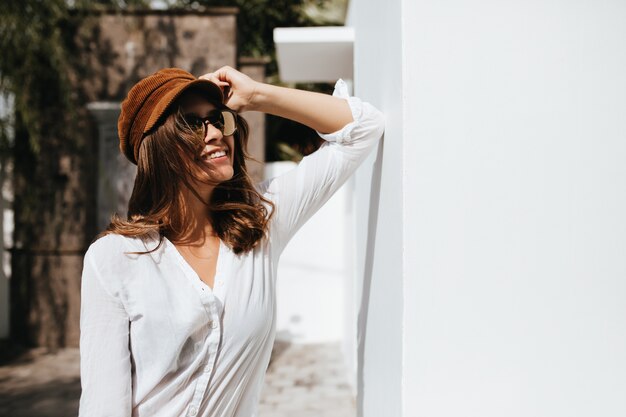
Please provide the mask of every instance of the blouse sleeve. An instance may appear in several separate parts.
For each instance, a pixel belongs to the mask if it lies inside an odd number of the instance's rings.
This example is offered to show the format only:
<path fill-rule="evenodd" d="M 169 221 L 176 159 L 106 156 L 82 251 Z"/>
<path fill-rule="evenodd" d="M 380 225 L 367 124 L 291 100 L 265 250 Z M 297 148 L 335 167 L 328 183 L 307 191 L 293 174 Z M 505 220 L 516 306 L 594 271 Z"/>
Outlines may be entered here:
<path fill-rule="evenodd" d="M 306 221 L 329 200 L 332 195 L 338 190 L 355 171 L 377 144 L 384 131 L 384 115 L 370 104 L 362 101 L 358 98 L 349 96 L 347 87 L 343 80 L 338 80 L 333 95 L 347 100 L 354 120 L 336 132 L 325 134 L 317 133 L 325 141 L 318 150 L 303 158 L 295 168 L 279 176 L 266 180 L 260 184 L 261 192 L 275 204 L 275 212 L 272 219 L 270 231 L 272 243 L 280 254 L 288 242 Z"/>
<path fill-rule="evenodd" d="M 119 298 L 119 294 L 114 294 L 106 290 L 94 261 L 92 250 L 85 254 L 81 283 L 80 338 L 80 370 L 82 391 L 79 406 L 79 417 L 131 417 L 131 363 L 129 345 L 129 318 Z"/>

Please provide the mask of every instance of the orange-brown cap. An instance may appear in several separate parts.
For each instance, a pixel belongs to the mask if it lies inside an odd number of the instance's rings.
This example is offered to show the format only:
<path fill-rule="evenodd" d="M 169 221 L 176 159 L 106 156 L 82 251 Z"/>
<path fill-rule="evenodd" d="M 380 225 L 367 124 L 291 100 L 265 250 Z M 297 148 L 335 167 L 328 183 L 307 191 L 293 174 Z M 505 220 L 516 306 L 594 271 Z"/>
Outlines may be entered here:
<path fill-rule="evenodd" d="M 120 150 L 132 163 L 137 164 L 140 146 L 145 134 L 155 128 L 170 105 L 179 97 L 182 92 L 191 87 L 201 89 L 207 92 L 209 97 L 223 104 L 223 94 L 221 89 L 213 82 L 203 79 L 198 79 L 188 72 L 177 68 L 167 68 L 159 71 L 141 80 L 131 88 L 126 98 L 121 105 L 121 111 L 118 121 L 118 133 L 120 141 Z"/>

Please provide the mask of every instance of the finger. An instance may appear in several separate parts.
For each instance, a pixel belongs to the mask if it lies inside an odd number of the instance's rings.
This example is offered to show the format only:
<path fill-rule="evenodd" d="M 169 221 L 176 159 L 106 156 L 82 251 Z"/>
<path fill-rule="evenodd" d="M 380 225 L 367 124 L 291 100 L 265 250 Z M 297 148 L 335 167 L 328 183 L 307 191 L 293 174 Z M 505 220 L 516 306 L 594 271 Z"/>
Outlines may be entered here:
<path fill-rule="evenodd" d="M 229 76 L 233 68 L 229 66 L 223 66 L 217 70 L 213 73 L 219 80 L 227 81 L 231 81 Z"/>
<path fill-rule="evenodd" d="M 206 74 L 199 78 L 201 78 L 210 81 L 217 84 L 219 81 L 219 80 L 215 75 L 214 73 L 208 73 L 210 74 Z"/>
<path fill-rule="evenodd" d="M 227 82 L 219 80 L 215 74 L 216 73 L 208 73 L 198 78 L 207 80 L 217 85 L 222 91 L 225 97 L 227 97 L 229 93 L 230 89 L 230 84 Z"/>
<path fill-rule="evenodd" d="M 215 83 L 215 84 L 222 85 L 225 83 L 228 84 L 226 81 L 220 80 L 216 74 L 217 73 L 208 73 L 198 77 L 201 79 L 205 79 Z"/>

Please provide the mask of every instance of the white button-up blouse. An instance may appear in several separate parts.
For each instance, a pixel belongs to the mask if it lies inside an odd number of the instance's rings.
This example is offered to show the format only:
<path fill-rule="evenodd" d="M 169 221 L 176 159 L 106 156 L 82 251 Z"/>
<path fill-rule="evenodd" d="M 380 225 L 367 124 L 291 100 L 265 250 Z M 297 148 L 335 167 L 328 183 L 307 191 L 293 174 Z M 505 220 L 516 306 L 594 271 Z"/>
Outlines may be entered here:
<path fill-rule="evenodd" d="M 80 330 L 80 364 L 82 393 L 80 398 L 79 417 L 167 417 L 190 416 L 217 417 L 256 417 L 259 399 L 275 336 L 276 310 L 276 274 L 278 261 L 285 246 L 294 234 L 334 193 L 347 180 L 376 145 L 384 130 L 383 114 L 369 104 L 349 95 L 345 82 L 338 80 L 333 95 L 348 99 L 354 121 L 335 133 L 320 135 L 325 141 L 317 151 L 305 157 L 292 171 L 256 184 L 258 191 L 276 204 L 276 211 L 270 223 L 268 237 L 249 253 L 235 255 L 224 242 L 220 243 L 213 289 L 206 285 L 168 239 L 154 254 L 134 255 L 124 252 L 143 251 L 156 247 L 159 238 L 139 239 L 110 234 L 92 243 L 85 256 L 82 276 Z"/>

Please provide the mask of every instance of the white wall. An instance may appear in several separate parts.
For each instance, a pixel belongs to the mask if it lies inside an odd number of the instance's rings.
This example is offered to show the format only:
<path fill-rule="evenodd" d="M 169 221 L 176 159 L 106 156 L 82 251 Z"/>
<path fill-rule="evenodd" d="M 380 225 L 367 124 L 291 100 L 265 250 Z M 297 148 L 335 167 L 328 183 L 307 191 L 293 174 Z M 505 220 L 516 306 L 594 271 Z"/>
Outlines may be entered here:
<path fill-rule="evenodd" d="M 404 95 L 404 233 L 404 416 L 489 417 L 626 416 L 626 1 L 426 1 L 404 0 L 403 4 Z M 396 168 L 384 164 L 383 178 Z M 385 153 L 392 138 L 386 137 Z M 386 376 L 380 371 L 372 379 Z"/>
<path fill-rule="evenodd" d="M 384 4 L 371 0 L 351 0 L 348 25 L 355 28 L 355 94 L 382 109 L 388 117 L 384 142 L 357 172 L 355 183 L 356 282 L 355 301 L 357 338 L 356 361 L 359 416 L 411 417 L 626 416 L 626 162 L 626 3 L 618 1 L 556 0 L 522 2 L 406 0 Z"/>
<path fill-rule="evenodd" d="M 402 287 L 403 237 L 402 210 L 403 195 L 402 158 L 402 99 L 401 11 L 399 2 L 384 3 L 364 0 L 351 0 L 347 25 L 355 27 L 355 65 L 354 94 L 383 110 L 386 115 L 386 132 L 379 148 L 370 155 L 357 172 L 355 201 L 357 250 L 356 263 L 358 282 L 356 290 L 357 326 L 357 362 L 358 415 L 368 417 L 395 417 L 401 415 L 402 373 L 402 324 L 403 302 Z"/>

